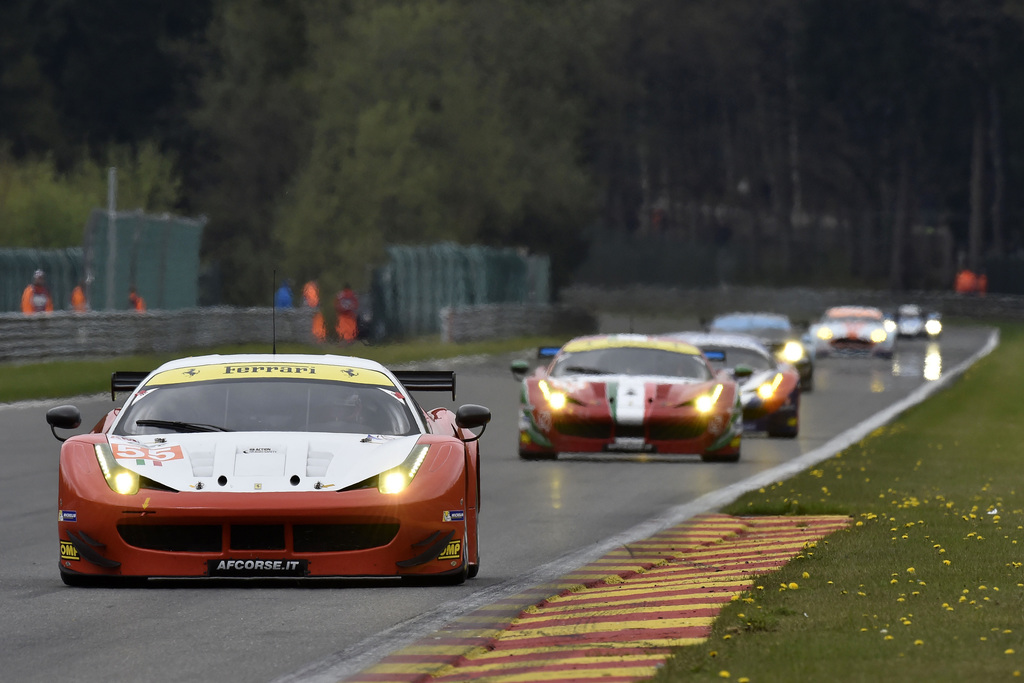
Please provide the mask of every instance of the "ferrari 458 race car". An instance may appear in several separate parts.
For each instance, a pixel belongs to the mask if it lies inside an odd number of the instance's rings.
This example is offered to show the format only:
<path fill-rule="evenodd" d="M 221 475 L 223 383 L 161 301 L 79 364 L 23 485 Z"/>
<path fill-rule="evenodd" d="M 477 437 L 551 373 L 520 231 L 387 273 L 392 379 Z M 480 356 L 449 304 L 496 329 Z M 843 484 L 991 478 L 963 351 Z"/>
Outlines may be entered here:
<path fill-rule="evenodd" d="M 599 335 L 575 338 L 559 349 L 551 349 L 552 361 L 530 374 L 527 361 L 515 361 L 512 366 L 513 376 L 522 381 L 519 426 L 519 455 L 524 459 L 555 459 L 560 452 L 594 452 L 617 451 L 698 454 L 706 461 L 737 461 L 741 455 L 742 411 L 737 384 L 728 372 L 714 370 L 697 347 L 666 337 L 631 335 Z"/>
<path fill-rule="evenodd" d="M 942 331 L 941 316 L 936 312 L 926 312 L 919 306 L 915 304 L 903 304 L 897 309 L 896 320 L 896 330 L 899 337 L 914 338 L 928 338 L 933 339 L 939 337 Z"/>
<path fill-rule="evenodd" d="M 757 338 L 747 335 L 683 332 L 671 335 L 672 337 L 697 346 L 705 355 L 712 367 L 725 369 L 733 375 L 739 386 L 743 412 L 744 427 L 747 431 L 766 432 L 769 437 L 795 438 L 799 433 L 800 375 L 792 365 L 778 361 Z"/>
<path fill-rule="evenodd" d="M 885 318 L 881 310 L 877 308 L 864 306 L 840 306 L 827 309 L 819 322 L 810 327 L 810 336 L 816 344 L 816 354 L 820 357 L 831 355 L 860 355 L 892 358 L 897 335 L 886 329 Z"/>
<path fill-rule="evenodd" d="M 454 372 L 390 371 L 373 361 L 342 356 L 255 354 L 193 357 L 168 362 L 152 372 L 117 372 L 112 376 L 111 393 L 131 391 L 122 407 L 111 410 L 89 432 L 64 439 L 55 430 L 78 428 L 81 411 L 69 405 L 49 409 L 46 419 L 62 443 L 59 462 L 58 521 L 61 578 L 69 585 L 115 585 L 150 577 L 328 577 L 396 576 L 419 582 L 459 583 L 478 572 L 479 467 L 476 428 L 484 428 L 491 416 L 486 408 L 468 403 L 453 413 L 445 407 L 424 412 L 408 392 L 422 389 L 455 393 Z"/>
<path fill-rule="evenodd" d="M 804 340 L 801 333 L 806 325 L 798 329 L 787 316 L 775 313 L 755 312 L 736 312 L 720 315 L 714 318 L 705 326 L 708 333 L 743 334 L 754 336 L 775 355 L 778 360 L 793 366 L 798 371 L 800 378 L 800 388 L 803 393 L 813 391 L 814 383 L 815 345 Z"/>

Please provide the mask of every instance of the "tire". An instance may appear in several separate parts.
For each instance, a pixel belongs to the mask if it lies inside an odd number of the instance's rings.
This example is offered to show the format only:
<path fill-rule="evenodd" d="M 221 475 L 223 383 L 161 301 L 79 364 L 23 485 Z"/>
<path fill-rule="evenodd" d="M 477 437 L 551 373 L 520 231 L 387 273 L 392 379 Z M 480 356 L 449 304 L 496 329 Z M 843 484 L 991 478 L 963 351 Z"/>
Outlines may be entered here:
<path fill-rule="evenodd" d="M 725 463 L 738 462 L 741 456 L 741 452 L 738 448 L 735 453 L 724 454 L 716 453 L 705 453 L 701 454 L 701 460 L 704 462 L 721 462 Z"/>
<path fill-rule="evenodd" d="M 813 391 L 814 387 L 814 379 L 813 374 L 800 382 L 800 391 L 803 393 L 808 393 Z"/>

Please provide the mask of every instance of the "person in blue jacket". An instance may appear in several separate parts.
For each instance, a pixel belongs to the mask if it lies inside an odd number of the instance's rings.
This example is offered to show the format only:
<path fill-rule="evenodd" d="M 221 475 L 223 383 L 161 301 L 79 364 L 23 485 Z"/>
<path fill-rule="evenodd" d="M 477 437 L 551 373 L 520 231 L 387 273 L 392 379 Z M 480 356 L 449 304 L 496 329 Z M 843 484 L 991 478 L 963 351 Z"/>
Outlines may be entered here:
<path fill-rule="evenodd" d="M 291 289 L 291 284 L 290 280 L 285 278 L 275 294 L 274 305 L 278 308 L 289 308 L 293 307 L 293 299 Z"/>

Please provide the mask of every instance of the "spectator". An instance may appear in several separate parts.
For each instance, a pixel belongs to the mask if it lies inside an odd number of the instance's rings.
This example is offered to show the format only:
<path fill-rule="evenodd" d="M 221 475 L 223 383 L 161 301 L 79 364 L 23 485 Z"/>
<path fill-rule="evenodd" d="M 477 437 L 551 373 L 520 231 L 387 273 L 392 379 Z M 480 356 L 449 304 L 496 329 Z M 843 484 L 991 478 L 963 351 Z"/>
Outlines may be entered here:
<path fill-rule="evenodd" d="M 955 292 L 958 294 L 974 294 L 977 290 L 977 279 L 974 273 L 970 269 L 964 268 L 958 272 L 955 282 Z"/>
<path fill-rule="evenodd" d="M 359 304 L 357 295 L 347 282 L 335 298 L 335 310 L 337 314 L 336 330 L 339 340 L 347 342 L 355 341 L 358 336 L 358 312 Z"/>
<path fill-rule="evenodd" d="M 138 293 L 134 285 L 129 288 L 129 304 L 136 312 L 146 312 L 146 307 L 145 300 Z"/>
<path fill-rule="evenodd" d="M 979 296 L 985 296 L 987 292 L 987 274 L 983 271 L 978 274 L 976 281 L 976 291 Z"/>
<path fill-rule="evenodd" d="M 322 312 L 319 309 L 319 290 L 318 285 L 315 279 L 311 279 L 303 286 L 303 297 L 305 306 L 314 310 L 312 325 L 312 333 L 315 339 L 319 342 L 325 341 L 326 337 L 326 328 Z"/>
<path fill-rule="evenodd" d="M 84 312 L 88 310 L 88 305 L 85 293 L 84 282 L 80 280 L 77 285 L 73 288 L 71 295 L 71 308 L 76 312 Z"/>
<path fill-rule="evenodd" d="M 23 313 L 28 314 L 53 311 L 53 301 L 46 283 L 45 274 L 43 270 L 36 270 L 34 273 L 32 283 L 27 286 L 23 292 L 21 304 Z"/>
<path fill-rule="evenodd" d="M 291 288 L 291 281 L 287 278 L 283 280 L 281 285 L 275 294 L 274 303 L 276 308 L 293 308 L 293 300 Z"/>

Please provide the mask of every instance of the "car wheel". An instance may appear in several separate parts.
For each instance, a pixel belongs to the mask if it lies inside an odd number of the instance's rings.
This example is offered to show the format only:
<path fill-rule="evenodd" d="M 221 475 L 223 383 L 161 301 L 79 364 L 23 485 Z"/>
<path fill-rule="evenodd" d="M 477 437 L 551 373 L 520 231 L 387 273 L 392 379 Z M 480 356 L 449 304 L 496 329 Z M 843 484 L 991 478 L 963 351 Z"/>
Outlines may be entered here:
<path fill-rule="evenodd" d="M 770 426 L 767 431 L 768 437 L 785 438 L 797 438 L 799 431 L 799 421 L 797 417 L 797 423 L 794 425 L 785 424 L 776 426 Z"/>
<path fill-rule="evenodd" d="M 739 448 L 733 453 L 728 453 L 724 454 L 720 453 L 705 453 L 701 454 L 701 460 L 704 462 L 736 462 L 740 460 L 741 454 Z"/>
<path fill-rule="evenodd" d="M 813 391 L 814 387 L 814 378 L 812 374 L 801 380 L 800 385 L 800 391 L 803 393 L 808 393 Z"/>
<path fill-rule="evenodd" d="M 539 452 L 527 451 L 520 449 L 519 452 L 519 457 L 524 460 L 556 460 L 558 456 L 557 452 Z"/>

